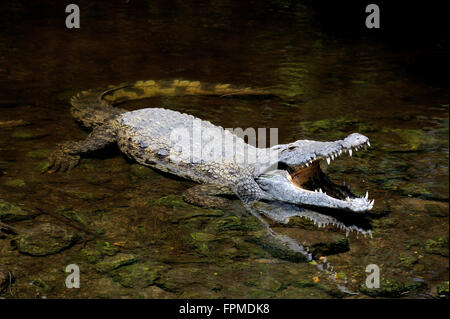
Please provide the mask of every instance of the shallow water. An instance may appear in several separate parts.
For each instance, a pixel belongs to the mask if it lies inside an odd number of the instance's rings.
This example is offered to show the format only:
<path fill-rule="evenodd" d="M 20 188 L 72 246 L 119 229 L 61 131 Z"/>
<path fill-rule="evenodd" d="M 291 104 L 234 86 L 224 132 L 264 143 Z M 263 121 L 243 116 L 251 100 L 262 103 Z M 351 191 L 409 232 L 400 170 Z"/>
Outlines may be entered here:
<path fill-rule="evenodd" d="M 437 297 L 439 289 L 448 279 L 448 87 L 424 80 L 405 71 L 403 62 L 415 52 L 394 49 L 379 42 L 335 38 L 321 31 L 309 6 L 301 4 L 251 2 L 243 7 L 240 2 L 218 1 L 209 4 L 169 1 L 132 3 L 116 2 L 109 6 L 81 2 L 81 30 L 64 29 L 65 9 L 45 2 L 31 9 L 14 0 L 2 13 L 4 27 L 0 39 L 0 199 L 28 211 L 32 218 L 23 220 L 2 220 L 24 233 L 45 222 L 60 225 L 82 237 L 60 252 L 41 257 L 27 255 L 11 244 L 14 234 L 0 234 L 0 264 L 14 272 L 16 280 L 11 291 L 4 291 L 0 296 L 5 298 L 62 297 L 96 297 L 153 298 L 203 297 L 319 298 L 366 297 L 374 294 L 360 286 L 365 283 L 367 265 L 376 263 L 380 268 L 384 295 L 396 297 Z M 332 213 L 328 213 L 345 226 L 371 230 L 372 238 L 352 230 L 346 238 L 346 230 L 332 224 L 319 227 L 306 217 L 292 217 L 287 224 L 266 219 L 275 234 L 287 236 L 309 251 L 306 262 L 298 255 L 274 248 L 265 239 L 263 224 L 236 201 L 231 208 L 220 210 L 201 209 L 182 203 L 181 193 L 193 183 L 177 180 L 140 166 L 127 159 L 113 147 L 83 159 L 78 167 L 68 174 L 44 174 L 47 156 L 58 142 L 83 139 L 88 133 L 72 120 L 69 110 L 69 98 L 80 90 L 145 79 L 169 79 L 176 78 L 259 87 L 269 87 L 280 97 L 269 99 L 241 99 L 205 97 L 157 98 L 127 103 L 125 108 L 163 107 L 190 113 L 224 127 L 278 128 L 280 144 L 300 139 L 335 140 L 357 131 L 368 136 L 373 147 L 352 156 L 343 156 L 324 169 L 337 181 L 351 186 L 353 191 L 362 195 L 368 190 L 375 203 L 374 213 L 366 218 L 355 219 Z M 81 268 L 81 289 L 65 289 L 65 266 L 74 263 Z M 320 270 L 325 256 L 331 273 Z M 338 285 L 359 294 L 347 294 L 338 289 Z M 86 236 L 86 229 L 96 234 Z"/>

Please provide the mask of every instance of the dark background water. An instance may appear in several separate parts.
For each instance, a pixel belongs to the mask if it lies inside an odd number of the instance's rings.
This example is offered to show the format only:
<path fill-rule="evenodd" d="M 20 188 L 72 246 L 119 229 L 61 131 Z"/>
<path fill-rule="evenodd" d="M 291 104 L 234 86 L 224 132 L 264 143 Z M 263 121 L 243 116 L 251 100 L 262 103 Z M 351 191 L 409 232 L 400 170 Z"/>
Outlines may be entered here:
<path fill-rule="evenodd" d="M 336 297 L 310 282 L 315 272 L 306 265 L 265 263 L 252 247 L 227 242 L 215 250 L 238 251 L 219 257 L 203 246 L 186 246 L 184 235 L 201 231 L 209 232 L 215 219 L 184 225 L 166 223 L 178 202 L 147 211 L 147 201 L 178 195 L 191 184 L 172 180 L 152 172 L 142 177 L 139 170 L 114 150 L 85 159 L 73 174 L 61 175 L 41 174 L 45 158 L 58 142 L 83 138 L 87 134 L 70 118 L 68 98 L 81 90 L 143 79 L 167 79 L 178 78 L 259 87 L 270 87 L 279 95 L 278 99 L 253 101 L 200 97 L 151 99 L 127 104 L 129 108 L 160 106 L 188 112 L 226 127 L 274 127 L 279 129 L 279 143 L 305 138 L 319 140 L 339 139 L 355 131 L 368 135 L 373 146 L 370 152 L 337 161 L 327 169 L 334 179 L 348 182 L 362 195 L 367 189 L 376 201 L 376 212 L 389 211 L 388 217 L 372 221 L 374 240 L 351 238 L 349 252 L 328 257 L 338 270 L 347 274 L 349 283 L 356 289 L 364 279 L 364 266 L 370 263 L 382 264 L 387 277 L 406 283 L 426 281 L 426 296 L 437 296 L 437 287 L 448 279 L 448 210 L 448 32 L 445 9 L 436 1 L 418 5 L 405 1 L 377 1 L 381 11 L 381 30 L 369 30 L 364 26 L 366 2 L 362 1 L 131 1 L 102 2 L 78 1 L 81 13 L 81 29 L 65 29 L 65 1 L 9 1 L 0 3 L 0 121 L 21 120 L 29 124 L 25 127 L 0 128 L 0 198 L 32 209 L 43 202 L 60 211 L 71 209 L 95 226 L 106 230 L 104 241 L 129 243 L 120 252 L 138 254 L 143 262 L 152 259 L 174 266 L 159 290 L 131 290 L 105 278 L 117 278 L 116 274 L 103 275 L 90 268 L 91 290 L 82 292 L 84 297 L 112 296 L 287 297 Z M 2 240 L 0 252 L 0 262 L 9 265 L 17 275 L 19 297 L 47 295 L 61 297 L 76 293 L 62 290 L 55 282 L 64 263 L 69 263 L 79 253 L 69 249 L 42 262 L 11 249 L 9 242 Z M 322 237 L 323 232 L 310 232 L 294 225 L 289 234 L 298 239 Z M 18 222 L 17 227 L 26 229 L 47 220 L 44 215 L 30 221 Z M 25 283 L 37 279 L 57 288 L 47 290 Z M 265 276 L 245 286 L 242 278 L 264 272 Z M 295 280 L 308 277 L 309 290 Z M 189 256 L 200 252 L 202 258 L 192 261 Z M 201 270 L 208 278 L 200 277 L 193 269 Z M 447 250 L 443 249 L 439 238 L 447 241 Z M 216 272 L 223 276 L 211 285 Z M 234 266 L 224 265 L 224 260 L 232 260 Z M 142 235 L 141 229 L 146 229 L 153 235 Z M 51 271 L 44 268 L 53 263 Z"/>

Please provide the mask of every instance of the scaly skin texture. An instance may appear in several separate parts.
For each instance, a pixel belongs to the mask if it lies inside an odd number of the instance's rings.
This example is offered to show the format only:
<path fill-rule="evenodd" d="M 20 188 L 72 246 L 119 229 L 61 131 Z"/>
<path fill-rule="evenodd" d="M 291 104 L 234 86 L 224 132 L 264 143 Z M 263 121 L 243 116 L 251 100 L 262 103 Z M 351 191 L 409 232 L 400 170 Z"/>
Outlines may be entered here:
<path fill-rule="evenodd" d="M 363 211 L 371 208 L 369 201 L 361 200 L 355 205 L 349 200 L 337 200 L 325 195 L 317 195 L 309 196 L 311 192 L 297 188 L 293 189 L 293 184 L 288 180 L 279 179 L 280 170 L 272 174 L 267 172 L 273 170 L 279 162 L 291 167 L 303 166 L 313 159 L 320 160 L 346 149 L 368 143 L 368 139 L 360 134 L 352 134 L 344 140 L 329 142 L 321 142 L 300 140 L 290 144 L 275 146 L 269 149 L 256 148 L 248 144 L 241 138 L 224 129 L 190 115 L 162 108 L 148 108 L 129 112 L 123 109 L 116 108 L 112 105 L 128 100 L 133 100 L 162 95 L 182 96 L 187 95 L 213 95 L 217 96 L 238 95 L 269 95 L 266 91 L 248 88 L 235 88 L 228 84 L 211 84 L 189 81 L 140 81 L 130 85 L 124 85 L 104 91 L 92 90 L 82 92 L 71 99 L 71 112 L 75 119 L 93 130 L 84 141 L 64 143 L 50 156 L 50 167 L 52 171 L 65 171 L 71 169 L 77 165 L 82 154 L 102 148 L 112 143 L 116 143 L 122 152 L 142 165 L 148 166 L 206 185 L 195 187 L 185 192 L 184 199 L 193 204 L 210 207 L 221 207 L 227 203 L 226 199 L 216 195 L 237 195 L 244 203 L 259 200 L 278 200 L 293 203 Z M 291 194 L 285 196 L 293 190 L 298 194 L 297 199 Z M 221 137 L 211 143 L 211 137 Z M 274 185 L 283 191 L 271 189 Z"/>

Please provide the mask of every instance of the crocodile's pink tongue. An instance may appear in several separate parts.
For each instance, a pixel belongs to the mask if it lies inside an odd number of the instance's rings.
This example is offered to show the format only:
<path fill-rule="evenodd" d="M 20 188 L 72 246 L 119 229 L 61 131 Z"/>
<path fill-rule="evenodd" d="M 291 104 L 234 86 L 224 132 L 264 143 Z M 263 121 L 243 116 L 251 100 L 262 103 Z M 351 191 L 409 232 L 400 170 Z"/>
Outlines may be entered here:
<path fill-rule="evenodd" d="M 308 166 L 310 167 L 291 167 L 290 171 L 291 181 L 294 185 L 302 189 L 312 191 L 323 191 L 329 196 L 339 199 L 343 200 L 347 197 L 353 198 L 358 197 L 353 194 L 347 186 L 343 185 L 339 185 L 331 181 L 329 177 L 321 170 L 320 166 L 319 161 L 315 161 Z"/>
<path fill-rule="evenodd" d="M 317 180 L 318 180 L 320 171 L 320 166 L 318 162 L 314 162 L 308 167 L 298 167 L 294 168 L 292 172 L 290 173 L 292 180 L 293 183 L 299 187 L 304 188 L 305 183 L 306 184 L 310 184 Z"/>

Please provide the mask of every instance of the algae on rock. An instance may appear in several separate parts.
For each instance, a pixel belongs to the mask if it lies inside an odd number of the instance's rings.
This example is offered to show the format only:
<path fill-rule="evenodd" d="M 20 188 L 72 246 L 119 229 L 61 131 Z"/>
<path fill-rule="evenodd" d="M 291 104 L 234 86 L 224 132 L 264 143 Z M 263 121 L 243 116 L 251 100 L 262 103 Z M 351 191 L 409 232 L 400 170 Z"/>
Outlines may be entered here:
<path fill-rule="evenodd" d="M 75 243 L 78 238 L 76 234 L 69 230 L 54 224 L 46 223 L 38 225 L 31 229 L 22 233 L 15 237 L 12 243 L 19 251 L 19 252 L 33 256 L 44 256 L 57 253 Z"/>

